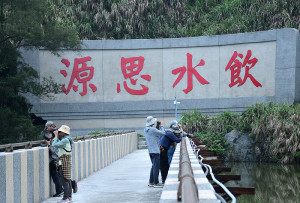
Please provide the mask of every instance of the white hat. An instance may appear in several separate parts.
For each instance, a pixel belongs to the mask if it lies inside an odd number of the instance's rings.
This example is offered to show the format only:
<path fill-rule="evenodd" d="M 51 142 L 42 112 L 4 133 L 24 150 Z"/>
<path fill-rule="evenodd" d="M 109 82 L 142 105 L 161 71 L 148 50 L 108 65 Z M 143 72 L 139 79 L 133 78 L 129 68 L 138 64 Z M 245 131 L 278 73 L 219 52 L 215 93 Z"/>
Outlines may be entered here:
<path fill-rule="evenodd" d="M 146 120 L 147 124 L 146 122 L 146 126 L 150 126 L 156 123 L 157 121 L 157 119 L 152 117 L 153 116 L 148 116 Z"/>
<path fill-rule="evenodd" d="M 62 125 L 58 130 L 59 132 L 63 132 L 69 135 L 70 133 L 70 127 L 66 126 L 67 125 Z"/>

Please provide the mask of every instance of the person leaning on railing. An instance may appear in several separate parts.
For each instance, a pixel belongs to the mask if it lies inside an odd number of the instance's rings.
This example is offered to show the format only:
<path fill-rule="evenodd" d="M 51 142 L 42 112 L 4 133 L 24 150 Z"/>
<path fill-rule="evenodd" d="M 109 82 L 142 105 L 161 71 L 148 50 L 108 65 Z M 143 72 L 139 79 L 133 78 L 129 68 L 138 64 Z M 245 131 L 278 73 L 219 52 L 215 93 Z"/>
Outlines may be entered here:
<path fill-rule="evenodd" d="M 45 125 L 45 130 L 49 132 L 51 131 L 53 132 L 57 130 L 56 127 L 56 126 L 53 121 L 47 121 Z M 75 180 L 73 180 L 71 181 L 72 185 L 73 193 L 76 193 L 78 190 L 77 181 Z M 47 140 L 49 140 L 49 137 L 46 135 L 44 135 L 44 138 Z M 53 137 L 54 139 L 54 135 L 53 133 Z M 60 178 L 59 179 L 60 181 Z"/>
<path fill-rule="evenodd" d="M 177 143 L 178 143 L 182 140 L 182 136 L 183 132 L 181 126 L 179 126 L 177 122 L 175 123 L 171 124 L 169 129 L 167 130 L 165 135 L 161 138 L 159 143 L 160 143 L 161 148 L 160 157 L 160 167 L 163 185 L 167 177 L 169 168 L 170 166 L 168 158 L 168 151 L 174 142 Z"/>
<path fill-rule="evenodd" d="M 58 148 L 52 146 L 52 142 L 55 136 L 53 132 L 57 130 L 55 129 L 51 129 L 49 132 L 49 136 L 48 140 L 45 136 L 45 138 L 49 148 L 49 166 L 50 176 L 52 179 L 55 185 L 56 194 L 53 195 L 53 197 L 58 197 L 62 195 L 63 194 L 63 190 L 62 185 L 60 180 L 60 176 L 56 169 L 56 163 L 58 159 Z"/>
<path fill-rule="evenodd" d="M 64 192 L 63 198 L 59 201 L 60 203 L 73 201 L 72 200 L 72 191 L 71 174 L 71 170 L 72 164 L 71 160 L 72 150 L 72 144 L 74 144 L 74 142 L 70 136 L 69 137 L 70 132 L 70 128 L 66 125 L 62 125 L 57 131 L 54 131 L 55 137 L 53 140 L 52 144 L 53 146 L 58 148 L 58 162 L 57 164 L 58 170 L 60 174 Z M 61 136 L 61 140 L 60 141 L 59 136 Z"/>

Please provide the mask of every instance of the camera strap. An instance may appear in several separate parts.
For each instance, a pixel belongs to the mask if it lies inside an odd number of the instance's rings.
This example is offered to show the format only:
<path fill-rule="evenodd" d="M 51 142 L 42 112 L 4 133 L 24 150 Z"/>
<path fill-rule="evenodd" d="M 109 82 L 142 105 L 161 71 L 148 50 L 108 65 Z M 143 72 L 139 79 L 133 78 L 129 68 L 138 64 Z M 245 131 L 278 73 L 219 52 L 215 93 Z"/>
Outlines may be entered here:
<path fill-rule="evenodd" d="M 63 149 L 67 152 L 69 153 L 72 152 L 72 145 L 70 139 L 68 138 L 71 148 L 71 150 L 69 151 L 64 148 Z"/>

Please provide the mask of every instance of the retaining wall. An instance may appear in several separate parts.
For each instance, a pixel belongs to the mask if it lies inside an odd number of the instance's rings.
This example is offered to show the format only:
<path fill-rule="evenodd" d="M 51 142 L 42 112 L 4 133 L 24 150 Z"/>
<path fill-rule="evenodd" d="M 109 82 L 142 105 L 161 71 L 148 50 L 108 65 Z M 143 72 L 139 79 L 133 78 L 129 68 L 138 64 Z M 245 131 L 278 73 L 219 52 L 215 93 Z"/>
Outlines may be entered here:
<path fill-rule="evenodd" d="M 40 202 L 55 194 L 53 184 L 50 184 L 49 161 L 49 151 L 47 147 L 36 147 L 32 149 L 23 149 L 8 153 L 0 153 L 0 203 L 36 202 Z M 131 133 L 123 134 L 77 142 L 73 145 L 72 158 L 72 178 L 78 181 L 103 168 L 137 149 L 137 135 L 136 131 Z"/>
<path fill-rule="evenodd" d="M 55 95 L 53 100 L 45 101 L 32 96 L 28 98 L 33 105 L 32 112 L 46 120 L 53 120 L 58 126 L 67 123 L 73 129 L 135 129 L 144 127 L 146 117 L 151 115 L 167 123 L 174 119 L 174 97 L 181 103 L 178 107 L 178 114 L 196 109 L 205 114 L 216 114 L 225 110 L 229 111 L 242 112 L 250 105 L 256 102 L 267 102 L 271 101 L 290 104 L 300 101 L 300 35 L 297 29 L 286 28 L 284 29 L 245 33 L 184 38 L 154 39 L 102 40 L 84 40 L 81 51 L 61 50 L 60 56 L 54 55 L 48 50 L 42 49 L 23 51 L 24 61 L 37 70 L 42 78 L 51 76 L 59 84 L 63 84 L 62 89 L 67 89 L 66 92 Z"/>

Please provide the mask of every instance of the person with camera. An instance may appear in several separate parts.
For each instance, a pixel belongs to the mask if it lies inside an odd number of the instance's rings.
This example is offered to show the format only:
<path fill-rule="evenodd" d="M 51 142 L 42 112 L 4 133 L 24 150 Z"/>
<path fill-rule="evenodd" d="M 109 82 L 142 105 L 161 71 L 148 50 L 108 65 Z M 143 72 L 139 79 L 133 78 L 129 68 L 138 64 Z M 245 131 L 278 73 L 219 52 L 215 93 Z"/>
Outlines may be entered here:
<path fill-rule="evenodd" d="M 168 151 L 174 142 L 177 143 L 179 143 L 182 139 L 182 132 L 183 132 L 181 128 L 178 124 L 177 122 L 172 124 L 171 124 L 169 129 L 167 130 L 165 135 L 160 139 L 161 152 L 160 153 L 160 168 L 161 172 L 162 182 L 164 184 L 167 177 L 169 168 L 170 166 L 168 158 Z"/>
<path fill-rule="evenodd" d="M 159 178 L 160 160 L 160 148 L 159 141 L 161 137 L 165 135 L 165 131 L 163 125 L 162 127 L 163 122 L 157 122 L 157 119 L 152 117 L 153 116 L 148 116 L 146 120 L 146 126 L 144 130 L 144 136 L 145 134 L 149 154 L 152 165 L 150 172 L 149 184 L 148 185 L 149 187 L 162 188 L 163 184 L 159 183 L 158 176 Z"/>
<path fill-rule="evenodd" d="M 52 146 L 52 141 L 54 138 L 55 137 L 54 132 L 57 129 L 51 129 L 49 132 L 49 137 L 47 137 L 45 136 L 46 141 L 49 148 L 49 165 L 50 177 L 51 177 L 53 181 L 55 186 L 56 194 L 53 195 L 53 197 L 58 197 L 62 195 L 63 194 L 63 190 L 62 185 L 60 180 L 60 176 L 56 169 L 56 163 L 58 159 L 58 148 Z"/>
<path fill-rule="evenodd" d="M 49 132 L 48 133 L 52 132 L 52 133 L 57 130 L 56 127 L 56 126 L 53 121 L 48 121 L 47 123 L 46 121 L 45 127 L 45 131 Z M 73 180 L 71 181 L 72 185 L 73 193 L 76 193 L 78 190 L 77 181 L 75 180 Z M 56 171 L 56 168 L 51 168 L 50 170 L 55 170 L 55 172 L 56 172 L 58 177 L 58 181 L 60 182 L 59 172 L 58 174 Z M 45 139 L 49 141 L 50 139 L 47 135 L 46 133 L 44 136 Z M 56 195 L 61 196 L 57 194 L 60 194 L 56 192 L 57 193 L 53 196 L 57 197 L 58 196 Z M 55 136 L 53 133 L 53 137 L 52 140 Z M 53 173 L 54 175 L 54 172 L 52 172 Z M 51 171 L 50 172 L 51 175 Z M 61 186 L 61 183 L 60 184 Z"/>
<path fill-rule="evenodd" d="M 66 125 L 62 125 L 58 130 L 54 131 L 55 137 L 52 142 L 52 146 L 58 148 L 58 164 L 57 162 L 58 169 L 63 187 L 64 193 L 63 197 L 59 202 L 58 200 L 59 203 L 68 202 L 72 201 L 72 191 L 71 174 L 71 170 L 72 164 L 71 160 L 72 150 L 72 144 L 74 144 L 74 142 L 70 136 L 69 137 L 70 132 L 70 128 Z"/>

